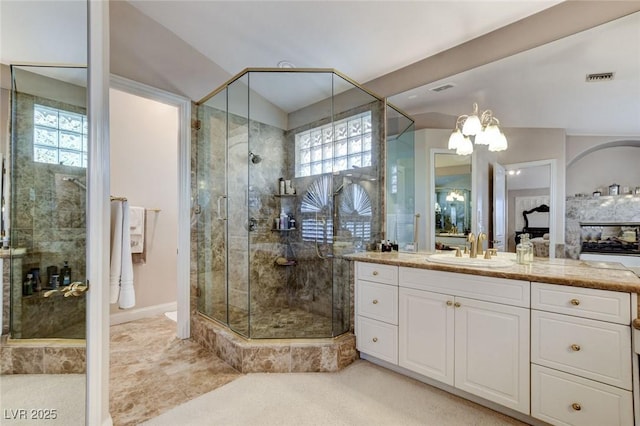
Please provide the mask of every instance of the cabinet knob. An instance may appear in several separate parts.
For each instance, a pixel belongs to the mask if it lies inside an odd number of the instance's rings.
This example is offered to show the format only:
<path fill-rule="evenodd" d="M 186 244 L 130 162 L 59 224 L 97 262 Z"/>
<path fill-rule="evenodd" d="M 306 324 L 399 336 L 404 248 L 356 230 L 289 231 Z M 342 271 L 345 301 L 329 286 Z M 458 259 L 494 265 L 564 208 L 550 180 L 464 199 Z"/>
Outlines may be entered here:
<path fill-rule="evenodd" d="M 378 304 L 378 300 L 376 299 L 375 299 L 371 302 L 374 304 Z"/>
<path fill-rule="evenodd" d="M 378 275 L 378 271 L 374 271 L 373 270 L 372 275 L 377 276 Z"/>
<path fill-rule="evenodd" d="M 372 340 L 374 341 L 372 342 L 377 342 L 378 340 L 377 336 L 376 338 L 375 336 Z"/>
<path fill-rule="evenodd" d="M 453 302 L 449 300 L 450 301 L 446 301 L 446 305 L 448 306 L 452 306 L 453 304 Z"/>
<path fill-rule="evenodd" d="M 459 302 L 455 302 L 454 305 L 455 308 L 457 308 L 461 307 L 461 304 Z"/>
<path fill-rule="evenodd" d="M 581 405 L 578 403 L 574 403 L 570 406 L 576 411 L 580 411 L 581 409 Z"/>
<path fill-rule="evenodd" d="M 570 300 L 570 303 L 575 306 L 578 306 L 580 303 L 579 299 L 575 299 L 575 298 Z"/>
<path fill-rule="evenodd" d="M 578 351 L 582 350 L 581 349 L 580 345 L 576 344 L 572 344 L 571 347 L 572 350 L 577 352 Z"/>

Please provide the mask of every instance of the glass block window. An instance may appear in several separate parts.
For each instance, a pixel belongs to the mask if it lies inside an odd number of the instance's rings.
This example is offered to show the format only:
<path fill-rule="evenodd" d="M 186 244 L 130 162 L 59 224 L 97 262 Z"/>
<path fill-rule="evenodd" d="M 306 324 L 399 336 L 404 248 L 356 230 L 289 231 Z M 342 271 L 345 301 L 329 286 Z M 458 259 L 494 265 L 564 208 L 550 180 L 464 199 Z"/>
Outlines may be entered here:
<path fill-rule="evenodd" d="M 34 134 L 33 143 L 34 161 L 40 163 L 59 164 L 87 168 L 87 145 L 88 123 L 86 115 L 71 112 L 51 107 L 34 104 Z"/>
<path fill-rule="evenodd" d="M 371 166 L 372 134 L 372 127 L 371 112 L 365 112 L 327 125 L 315 128 L 296 134 L 295 139 L 295 177 L 302 177 L 341 171 L 349 169 Z"/>

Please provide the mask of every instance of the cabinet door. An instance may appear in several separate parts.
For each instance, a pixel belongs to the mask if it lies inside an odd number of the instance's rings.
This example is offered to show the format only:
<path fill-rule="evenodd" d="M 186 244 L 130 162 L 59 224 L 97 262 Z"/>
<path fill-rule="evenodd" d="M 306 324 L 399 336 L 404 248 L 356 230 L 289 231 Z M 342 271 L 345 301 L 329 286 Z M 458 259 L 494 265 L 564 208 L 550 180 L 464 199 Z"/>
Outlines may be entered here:
<path fill-rule="evenodd" d="M 454 341 L 454 319 L 453 296 L 411 289 L 400 288 L 399 297 L 399 365 L 413 371 L 453 386 L 454 365 L 453 361 Z"/>
<path fill-rule="evenodd" d="M 530 317 L 528 309 L 456 297 L 455 322 L 455 387 L 526 414 L 530 413 L 529 394 L 530 389 L 529 340 Z"/>

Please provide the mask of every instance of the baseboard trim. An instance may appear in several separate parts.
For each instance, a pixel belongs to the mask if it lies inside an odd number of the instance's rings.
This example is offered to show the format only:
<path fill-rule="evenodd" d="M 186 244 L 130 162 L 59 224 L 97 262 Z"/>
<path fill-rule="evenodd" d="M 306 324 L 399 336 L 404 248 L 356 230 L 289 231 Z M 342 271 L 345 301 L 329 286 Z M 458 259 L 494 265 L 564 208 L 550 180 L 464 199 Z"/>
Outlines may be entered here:
<path fill-rule="evenodd" d="M 110 325 L 115 325 L 153 316 L 165 313 L 165 312 L 177 310 L 177 302 L 168 303 L 141 308 L 128 310 L 111 314 L 110 317 Z"/>

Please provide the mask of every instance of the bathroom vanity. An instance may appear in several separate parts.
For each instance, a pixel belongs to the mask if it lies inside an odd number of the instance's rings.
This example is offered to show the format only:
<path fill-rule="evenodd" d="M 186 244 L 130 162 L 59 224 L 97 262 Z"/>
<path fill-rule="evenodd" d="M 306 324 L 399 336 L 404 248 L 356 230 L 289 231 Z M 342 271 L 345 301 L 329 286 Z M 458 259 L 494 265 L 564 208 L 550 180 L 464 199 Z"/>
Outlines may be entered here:
<path fill-rule="evenodd" d="M 393 253 L 360 253 L 348 255 L 355 263 L 355 330 L 358 350 L 363 358 L 530 423 L 590 425 L 633 425 L 638 416 L 638 357 L 633 348 L 632 320 L 638 317 L 637 295 L 640 291 L 640 278 L 619 264 L 558 259 L 538 259 L 531 265 L 513 265 L 505 267 L 461 266 L 429 262 L 426 254 Z"/>

